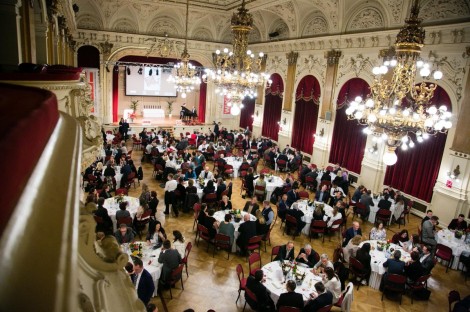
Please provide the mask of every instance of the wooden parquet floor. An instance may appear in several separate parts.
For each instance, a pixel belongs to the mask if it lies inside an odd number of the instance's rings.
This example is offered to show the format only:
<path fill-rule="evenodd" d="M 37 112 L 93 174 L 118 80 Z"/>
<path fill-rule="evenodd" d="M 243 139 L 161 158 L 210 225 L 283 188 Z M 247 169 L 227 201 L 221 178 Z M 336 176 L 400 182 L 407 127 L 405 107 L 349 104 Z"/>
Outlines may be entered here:
<path fill-rule="evenodd" d="M 238 280 L 235 269 L 237 264 L 242 264 L 246 273 L 249 266 L 245 258 L 231 253 L 230 260 L 226 260 L 226 251 L 218 251 L 213 258 L 212 253 L 212 246 L 207 253 L 205 241 L 200 241 L 199 246 L 195 246 L 195 233 L 193 229 L 193 213 L 180 213 L 178 219 L 172 216 L 166 217 L 165 229 L 172 240 L 172 230 L 180 230 L 188 241 L 193 242 L 193 248 L 189 257 L 189 277 L 183 274 L 184 291 L 179 282 L 173 292 L 171 301 L 169 291 L 163 291 L 163 297 L 168 311 L 182 311 L 191 308 L 198 312 L 203 312 L 212 309 L 218 312 L 242 311 L 245 302 L 243 293 L 237 304 L 235 302 L 238 292 Z M 412 305 L 410 296 L 404 296 L 401 305 L 397 302 L 385 298 L 381 302 L 381 292 L 366 286 L 361 286 L 359 290 L 354 289 L 354 299 L 351 311 L 421 311 L 444 311 L 448 310 L 447 296 L 450 290 L 456 289 L 464 296 L 470 294 L 470 280 L 464 282 L 464 277 L 459 271 L 451 270 L 447 273 L 441 264 L 437 264 L 429 281 L 429 288 L 432 293 L 429 301 L 416 301 Z M 164 210 L 163 189 L 158 185 L 161 183 L 152 178 L 153 166 L 148 163 L 143 163 L 144 177 L 143 181 L 149 185 L 150 190 L 156 190 L 160 202 L 158 210 Z M 267 246 L 267 252 L 262 251 L 261 255 L 263 264 L 270 262 L 271 247 L 284 244 L 293 237 L 283 236 L 279 226 L 279 219 L 271 235 L 271 246 Z M 319 239 L 312 239 L 311 244 L 313 249 L 320 253 L 325 253 L 332 257 L 334 248 L 338 245 L 339 241 L 337 236 L 330 239 L 326 238 L 324 243 Z M 240 195 L 241 179 L 233 179 L 233 186 L 232 205 L 237 208 L 242 208 L 245 202 Z M 416 233 L 421 219 L 411 214 L 409 221 L 405 227 L 411 234 Z M 295 238 L 295 248 L 297 253 L 303 245 L 309 241 L 308 237 L 302 235 Z M 141 164 L 142 151 L 134 150 L 133 159 L 137 167 Z M 155 296 L 151 301 L 156 304 L 160 311 L 165 311 L 160 298 Z M 387 232 L 387 237 L 391 238 L 398 230 L 398 225 L 392 225 Z M 138 185 L 136 189 L 131 187 L 129 195 L 137 197 L 141 194 Z M 372 223 L 360 224 L 364 233 L 369 233 Z M 351 215 L 346 226 L 351 227 Z M 337 307 L 332 311 L 340 311 Z M 247 305 L 246 311 L 251 311 Z"/>

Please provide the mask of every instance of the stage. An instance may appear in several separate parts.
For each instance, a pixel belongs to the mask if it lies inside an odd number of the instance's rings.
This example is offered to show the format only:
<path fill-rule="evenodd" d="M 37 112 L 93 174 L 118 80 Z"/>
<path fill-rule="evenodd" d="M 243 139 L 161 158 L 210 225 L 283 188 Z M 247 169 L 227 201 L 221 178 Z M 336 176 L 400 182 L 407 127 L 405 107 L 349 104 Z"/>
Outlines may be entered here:
<path fill-rule="evenodd" d="M 206 124 L 202 123 L 197 120 L 186 123 L 181 120 L 179 116 L 166 117 L 151 117 L 143 118 L 142 116 L 138 116 L 132 120 L 127 119 L 130 126 L 130 134 L 141 132 L 144 127 L 149 131 L 154 128 L 157 132 L 160 129 L 168 130 L 169 128 L 173 130 L 174 134 L 189 132 L 197 130 L 206 133 L 214 128 L 213 124 Z M 112 131 L 116 131 L 119 126 L 119 122 L 115 122 L 107 124 L 102 124 L 105 131 L 111 130 Z M 123 116 L 119 116 L 119 119 Z"/>

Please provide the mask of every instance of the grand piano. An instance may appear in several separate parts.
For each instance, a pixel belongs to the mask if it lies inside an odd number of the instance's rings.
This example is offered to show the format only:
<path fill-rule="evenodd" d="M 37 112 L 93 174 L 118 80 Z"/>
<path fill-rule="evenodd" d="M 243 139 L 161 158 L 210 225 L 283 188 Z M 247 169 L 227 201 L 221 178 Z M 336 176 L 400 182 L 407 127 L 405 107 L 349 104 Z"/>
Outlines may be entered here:
<path fill-rule="evenodd" d="M 182 106 L 181 108 L 180 115 L 180 119 L 185 120 L 189 120 L 194 119 L 198 117 L 197 112 L 196 110 L 193 114 L 193 112 L 185 107 L 186 106 Z"/>

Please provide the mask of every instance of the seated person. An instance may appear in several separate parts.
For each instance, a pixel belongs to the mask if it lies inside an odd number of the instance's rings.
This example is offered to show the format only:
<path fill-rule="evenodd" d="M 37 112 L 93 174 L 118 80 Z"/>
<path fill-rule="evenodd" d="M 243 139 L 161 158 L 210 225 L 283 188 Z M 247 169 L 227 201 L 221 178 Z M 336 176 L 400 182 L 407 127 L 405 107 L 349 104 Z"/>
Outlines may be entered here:
<path fill-rule="evenodd" d="M 371 260 L 370 252 L 371 248 L 370 243 L 364 243 L 361 248 L 358 249 L 356 253 L 356 260 L 358 260 L 363 266 L 363 268 L 362 273 L 366 273 L 365 279 L 360 282 L 364 285 L 366 285 L 369 280 L 370 275 L 371 271 L 371 264 L 370 266 Z"/>
<path fill-rule="evenodd" d="M 208 194 L 215 193 L 215 189 L 214 182 L 211 180 L 210 179 L 207 183 L 207 184 L 203 189 L 203 193 L 204 195 Z"/>
<path fill-rule="evenodd" d="M 303 228 L 305 227 L 306 223 L 307 222 L 302 221 L 302 217 L 304 216 L 304 213 L 298 209 L 298 205 L 299 204 L 295 203 L 292 205 L 292 209 L 287 210 L 286 214 L 293 216 L 296 219 L 297 223 L 297 228 L 296 230 L 297 234 L 300 234 Z"/>
<path fill-rule="evenodd" d="M 235 230 L 234 225 L 231 223 L 232 219 L 232 215 L 230 214 L 226 214 L 224 218 L 224 221 L 219 224 L 218 231 L 219 234 L 224 234 L 230 237 L 230 244 L 233 244 L 234 240 L 234 236 Z"/>
<path fill-rule="evenodd" d="M 285 220 L 285 216 L 289 208 L 287 205 L 287 194 L 284 194 L 279 202 L 278 206 L 278 210 L 277 214 L 280 219 L 281 217 L 281 220 Z"/>
<path fill-rule="evenodd" d="M 218 225 L 216 220 L 213 216 L 215 212 L 215 210 L 213 209 L 209 209 L 208 213 L 204 220 L 204 224 L 203 225 L 209 230 L 209 234 L 210 238 L 214 238 L 217 232 L 217 229 Z"/>
<path fill-rule="evenodd" d="M 127 243 L 131 243 L 134 239 L 135 235 L 131 227 L 129 227 L 125 224 L 120 224 L 119 228 L 114 234 L 118 243 L 121 244 Z"/>
<path fill-rule="evenodd" d="M 261 173 L 257 181 L 256 180 L 255 188 L 255 196 L 260 196 L 264 197 L 266 190 L 266 181 L 264 180 L 264 176 L 265 177 L 263 173 Z M 256 189 L 256 187 L 264 187 L 264 190 L 260 190 Z"/>
<path fill-rule="evenodd" d="M 330 260 L 329 262 L 328 255 L 326 254 L 322 254 L 320 257 L 320 261 L 317 262 L 314 266 L 314 274 L 323 273 L 324 273 L 324 269 L 327 267 L 334 269 L 333 263 Z"/>
<path fill-rule="evenodd" d="M 208 166 L 206 166 L 204 170 L 199 174 L 199 178 L 202 178 L 206 180 L 206 179 L 211 180 L 213 179 L 213 175 L 210 171 Z"/>
<path fill-rule="evenodd" d="M 379 201 L 378 205 L 379 209 L 385 209 L 390 210 L 391 204 L 392 204 L 389 200 L 389 195 L 387 194 L 385 194 L 383 198 Z"/>
<path fill-rule="evenodd" d="M 422 251 L 420 255 L 420 259 L 419 260 L 423 269 L 423 274 L 425 275 L 430 274 L 434 266 L 434 264 L 433 257 L 431 253 L 432 247 L 428 245 L 424 244 L 423 246 L 422 244 Z M 460 257 L 461 261 L 465 263 L 462 258 L 463 256 Z M 467 266 L 468 270 L 469 266 Z"/>
<path fill-rule="evenodd" d="M 261 210 L 257 210 L 256 213 L 256 229 L 257 235 L 263 235 L 263 236 L 267 233 L 269 229 L 269 225 L 267 223 L 266 225 L 266 220 Z"/>
<path fill-rule="evenodd" d="M 176 249 L 171 249 L 171 243 L 169 240 L 165 240 L 163 243 L 161 252 L 157 261 L 162 264 L 162 268 L 160 280 L 160 284 L 167 285 L 170 278 L 172 270 L 178 267 L 181 261 L 181 257 L 179 253 Z"/>
<path fill-rule="evenodd" d="M 315 201 L 321 202 L 328 203 L 330 198 L 330 194 L 328 191 L 328 186 L 324 184 L 320 190 L 316 192 L 315 197 Z"/>
<path fill-rule="evenodd" d="M 249 239 L 254 236 L 256 236 L 256 225 L 255 221 L 251 221 L 250 218 L 250 214 L 245 214 L 243 218 L 244 218 L 244 222 L 240 225 L 238 230 L 239 234 L 239 235 L 236 242 L 240 250 L 240 255 L 245 255 L 247 251 L 247 247 Z"/>
<path fill-rule="evenodd" d="M 296 286 L 296 282 L 293 280 L 288 280 L 286 284 L 286 288 L 287 292 L 280 295 L 278 301 L 276 307 L 279 311 L 280 307 L 284 307 L 282 306 L 290 307 L 294 307 L 299 309 L 303 309 L 304 305 L 303 298 L 302 294 L 298 293 L 295 292 Z"/>
<path fill-rule="evenodd" d="M 450 223 L 448 227 L 449 230 L 455 230 L 466 231 L 467 227 L 467 222 L 463 219 L 465 219 L 465 216 L 463 214 L 459 214 L 458 218 L 452 220 Z"/>
<path fill-rule="evenodd" d="M 147 244 L 152 246 L 155 249 L 160 248 L 165 240 L 167 239 L 167 237 L 164 229 L 159 221 L 157 221 L 153 224 L 151 229 L 149 225 L 149 230 L 146 238 Z"/>
<path fill-rule="evenodd" d="M 412 251 L 410 255 L 411 259 L 408 263 L 407 262 L 404 271 L 405 269 L 405 274 L 409 283 L 413 283 L 422 276 L 424 275 L 424 270 L 419 260 L 419 253 L 415 251 Z"/>
<path fill-rule="evenodd" d="M 303 310 L 305 312 L 315 312 L 324 307 L 333 303 L 333 296 L 331 292 L 327 291 L 323 283 L 322 282 L 318 282 L 314 285 L 316 293 L 317 294 L 313 293 L 310 295 L 312 299 L 309 300 L 305 306 Z"/>
<path fill-rule="evenodd" d="M 254 310 L 262 312 L 267 312 L 274 311 L 274 303 L 271 298 L 269 290 L 263 285 L 264 279 L 264 274 L 262 270 L 257 270 L 254 276 L 250 275 L 247 280 L 246 284 L 246 288 L 248 288 L 256 297 L 256 303 L 245 293 L 245 299 Z"/>
<path fill-rule="evenodd" d="M 373 227 L 369 235 L 371 240 L 386 240 L 386 229 L 385 229 L 382 221 L 378 221 L 375 227 Z"/>
<path fill-rule="evenodd" d="M 345 247 L 343 247 L 343 253 L 344 259 L 348 264 L 350 261 L 350 257 L 356 257 L 356 254 L 362 239 L 362 236 L 360 235 L 356 235 L 355 237 L 351 239 Z"/>
<path fill-rule="evenodd" d="M 400 250 L 396 250 L 393 255 L 393 258 L 388 259 L 383 263 L 383 267 L 389 268 L 388 269 L 387 273 L 390 274 L 398 274 L 402 275 L 404 274 L 405 264 L 404 262 L 400 260 L 401 256 L 401 252 Z"/>
<path fill-rule="evenodd" d="M 294 249 L 294 244 L 292 241 L 288 241 L 287 244 L 283 245 L 280 247 L 278 255 L 275 257 L 274 261 L 285 260 L 292 260 L 295 258 Z"/>
<path fill-rule="evenodd" d="M 259 205 L 258 205 L 256 197 L 252 197 L 250 201 L 247 201 L 243 209 L 244 211 L 254 215 L 256 215 L 256 211 L 260 210 L 259 209 Z"/>
<path fill-rule="evenodd" d="M 184 180 L 187 181 L 190 179 L 196 179 L 196 175 L 192 168 L 190 167 L 189 167 L 187 172 L 185 173 Z"/>
<path fill-rule="evenodd" d="M 232 204 L 227 195 L 223 195 L 220 204 L 220 210 L 232 210 Z"/>
<path fill-rule="evenodd" d="M 319 256 L 317 252 L 313 250 L 310 244 L 306 244 L 300 251 L 295 261 L 306 264 L 307 266 L 311 268 L 319 261 L 316 260 L 320 257 Z"/>
<path fill-rule="evenodd" d="M 198 187 L 194 186 L 194 181 L 195 180 L 192 179 L 188 180 L 188 187 L 186 189 L 186 193 L 189 194 L 197 194 L 197 188 Z"/>
<path fill-rule="evenodd" d="M 406 243 L 408 243 L 410 239 L 408 233 L 409 232 L 405 229 L 400 232 L 395 234 L 392 238 L 392 243 L 402 246 Z"/>

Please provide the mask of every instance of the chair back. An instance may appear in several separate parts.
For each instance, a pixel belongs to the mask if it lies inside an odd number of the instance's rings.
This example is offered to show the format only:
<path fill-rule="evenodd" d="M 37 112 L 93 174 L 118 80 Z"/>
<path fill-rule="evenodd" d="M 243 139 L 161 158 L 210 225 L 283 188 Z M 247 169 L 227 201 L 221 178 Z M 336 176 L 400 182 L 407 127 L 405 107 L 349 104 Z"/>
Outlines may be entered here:
<path fill-rule="evenodd" d="M 336 229 L 340 229 L 343 222 L 343 219 L 340 219 L 336 220 L 333 222 L 331 227 L 333 228 L 335 225 L 339 225 L 340 226 Z M 336 230 L 334 229 L 333 229 L 331 230 Z"/>
<path fill-rule="evenodd" d="M 278 311 L 279 312 L 298 312 L 302 311 L 300 309 L 296 307 L 286 306 L 281 306 Z"/>
<path fill-rule="evenodd" d="M 197 228 L 199 234 L 198 235 L 204 239 L 210 239 L 209 234 L 209 230 L 203 225 L 198 223 Z"/>
<path fill-rule="evenodd" d="M 414 284 L 416 286 L 420 288 L 423 288 L 426 284 L 428 279 L 430 278 L 431 274 L 427 274 L 429 275 L 424 275 L 418 278 Z"/>
<path fill-rule="evenodd" d="M 104 222 L 102 217 L 94 215 L 94 219 L 97 224 L 103 224 Z"/>
<path fill-rule="evenodd" d="M 251 265 L 257 262 L 259 262 L 259 268 L 261 268 L 261 258 L 259 253 L 255 252 L 249 256 L 248 261 L 250 269 L 251 272 Z"/>
<path fill-rule="evenodd" d="M 176 268 L 171 271 L 171 274 L 169 282 L 172 286 L 173 285 L 182 278 L 182 272 L 184 268 L 184 264 L 180 263 Z"/>
<path fill-rule="evenodd" d="M 321 308 L 316 311 L 318 312 L 328 312 L 332 309 L 333 305 L 331 304 L 332 305 L 328 305 Z"/>
<path fill-rule="evenodd" d="M 288 214 L 286 214 L 286 223 L 290 223 L 292 225 L 297 225 L 297 221 L 296 218 Z"/>
<path fill-rule="evenodd" d="M 306 191 L 300 191 L 299 193 L 298 191 L 298 196 L 302 199 L 308 199 L 310 197 L 308 192 Z"/>
<path fill-rule="evenodd" d="M 313 220 L 311 224 L 311 228 L 314 229 L 323 230 L 327 227 L 327 223 L 326 221 L 318 220 Z"/>
<path fill-rule="evenodd" d="M 126 195 L 128 194 L 128 190 L 125 188 L 121 188 L 117 189 L 115 193 L 116 195 L 120 195 L 121 194 Z"/>
<path fill-rule="evenodd" d="M 255 303 L 257 304 L 258 303 L 256 295 L 250 290 L 247 287 L 245 290 L 245 294 Z"/>
<path fill-rule="evenodd" d="M 215 247 L 220 247 L 218 248 L 226 249 L 231 248 L 230 239 L 231 238 L 227 235 L 219 233 L 217 233 L 215 237 L 214 243 Z"/>
<path fill-rule="evenodd" d="M 190 252 L 192 248 L 192 243 L 190 242 L 188 242 L 185 249 L 185 255 L 183 259 L 180 261 L 183 263 L 187 263 Z"/>
<path fill-rule="evenodd" d="M 459 292 L 455 290 L 451 290 L 448 295 L 449 312 L 452 312 L 452 304 L 457 301 L 460 301 L 460 294 Z"/>
<path fill-rule="evenodd" d="M 354 270 L 352 271 L 358 272 L 362 272 L 364 268 L 363 264 L 356 259 L 357 258 L 351 257 L 349 258 L 350 262 L 350 267 Z"/>
<path fill-rule="evenodd" d="M 271 263 L 275 257 L 279 254 L 280 248 L 282 246 L 275 246 L 272 248 L 271 259 Z"/>
<path fill-rule="evenodd" d="M 404 286 L 406 282 L 406 277 L 405 275 L 393 274 L 387 274 L 387 282 L 393 283 L 397 285 L 397 286 L 402 285 Z"/>
<path fill-rule="evenodd" d="M 339 261 L 344 263 L 345 262 L 344 257 L 343 249 L 340 244 L 334 251 L 333 256 L 333 261 L 334 263 Z"/>
<path fill-rule="evenodd" d="M 249 239 L 248 241 L 248 245 L 256 244 L 261 242 L 263 236 L 261 235 L 257 235 L 259 236 L 254 236 Z"/>
<path fill-rule="evenodd" d="M 436 257 L 449 261 L 452 257 L 452 249 L 449 247 L 442 244 L 437 244 L 436 247 L 436 251 L 435 253 Z"/>
<path fill-rule="evenodd" d="M 260 172 L 260 173 L 265 174 L 266 174 L 270 173 L 270 169 L 268 168 L 263 168 Z"/>
<path fill-rule="evenodd" d="M 131 217 L 125 217 L 117 219 L 117 225 L 119 226 L 121 224 L 125 224 L 129 226 L 133 225 L 132 224 L 132 220 L 133 221 Z"/>

